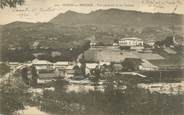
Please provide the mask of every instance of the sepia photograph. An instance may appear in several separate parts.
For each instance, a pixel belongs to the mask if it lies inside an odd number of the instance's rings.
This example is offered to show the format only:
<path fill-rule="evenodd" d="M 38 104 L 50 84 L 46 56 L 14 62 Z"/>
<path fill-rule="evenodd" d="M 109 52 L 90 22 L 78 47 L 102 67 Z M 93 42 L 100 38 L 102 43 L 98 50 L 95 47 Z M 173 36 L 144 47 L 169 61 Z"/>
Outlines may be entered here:
<path fill-rule="evenodd" d="M 184 0 L 0 0 L 0 115 L 184 115 Z"/>

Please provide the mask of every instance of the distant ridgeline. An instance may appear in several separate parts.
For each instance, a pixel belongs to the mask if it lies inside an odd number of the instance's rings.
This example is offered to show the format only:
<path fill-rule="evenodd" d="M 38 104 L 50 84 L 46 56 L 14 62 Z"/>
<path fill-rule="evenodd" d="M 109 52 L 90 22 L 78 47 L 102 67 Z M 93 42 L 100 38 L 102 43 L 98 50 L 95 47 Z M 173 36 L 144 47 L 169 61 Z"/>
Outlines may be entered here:
<path fill-rule="evenodd" d="M 166 25 L 166 26 L 170 25 L 173 20 L 171 19 L 172 15 L 174 19 L 174 24 L 179 25 L 182 23 L 182 19 L 183 15 L 176 14 L 158 13 L 147 13 L 135 11 L 122 10 L 118 9 L 110 9 L 106 10 L 99 10 L 92 12 L 88 14 L 78 13 L 73 11 L 69 11 L 65 13 L 62 13 L 57 16 L 50 21 L 51 23 L 63 25 L 72 25 L 85 24 L 90 25 L 88 24 L 112 25 L 121 25 L 144 26 L 148 26 L 153 25 L 151 26 L 160 25 Z"/>
<path fill-rule="evenodd" d="M 147 41 L 152 40 L 156 41 L 163 40 L 168 36 L 172 35 L 172 29 L 174 24 L 175 33 L 180 36 L 182 36 L 182 19 L 184 19 L 183 15 L 176 14 L 156 13 L 146 13 L 134 11 L 128 11 L 116 9 L 110 9 L 106 10 L 100 10 L 94 11 L 88 14 L 84 14 L 71 11 L 65 12 L 67 13 L 62 13 L 57 16 L 50 21 L 45 23 L 37 23 L 19 22 L 15 22 L 8 24 L 0 26 L 0 34 L 1 40 L 0 47 L 1 45 L 2 58 L 6 58 L 9 54 L 5 53 L 9 50 L 13 51 L 18 50 L 28 50 L 35 53 L 40 53 L 39 50 L 60 50 L 62 54 L 62 50 L 69 50 L 76 49 L 77 52 L 79 48 L 81 52 L 88 47 L 89 40 L 85 40 L 90 36 L 95 36 L 96 40 L 101 42 L 103 44 L 108 44 L 114 41 L 123 37 L 128 37 L 135 36 Z M 35 42 L 39 45 L 35 47 Z M 10 55 L 15 56 L 16 55 Z M 16 57 L 22 57 L 21 56 Z"/>

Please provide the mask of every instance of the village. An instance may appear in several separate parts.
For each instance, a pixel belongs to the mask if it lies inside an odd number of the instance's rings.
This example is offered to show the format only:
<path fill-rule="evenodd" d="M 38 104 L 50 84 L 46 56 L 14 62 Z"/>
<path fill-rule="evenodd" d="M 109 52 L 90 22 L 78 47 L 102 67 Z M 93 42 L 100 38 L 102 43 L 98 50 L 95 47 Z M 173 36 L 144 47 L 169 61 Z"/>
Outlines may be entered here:
<path fill-rule="evenodd" d="M 119 1 L 93 0 L 95 1 L 81 0 L 77 1 L 73 0 L 68 1 L 58 0 L 54 1 L 46 0 L 2 0 L 1 8 L 0 12 L 4 18 L 0 18 L 0 115 L 184 115 L 184 34 L 183 30 L 184 25 L 183 21 L 184 17 L 182 10 L 182 1 L 165 1 L 161 2 L 153 1 L 137 1 L 135 2 L 127 0 Z"/>
<path fill-rule="evenodd" d="M 172 82 L 182 82 L 182 71 L 184 67 L 180 62 L 180 65 L 176 65 L 175 62 L 167 62 L 168 58 L 160 55 L 159 52 L 156 52 L 157 49 L 162 49 L 167 54 L 172 56 L 178 54 L 174 47 L 176 46 L 170 45 L 169 47 L 156 45 L 154 42 L 144 42 L 141 38 L 133 37 L 129 37 L 127 38 L 122 38 L 115 42 L 110 45 L 106 45 L 98 44 L 93 37 L 90 43 L 90 48 L 86 50 L 79 55 L 76 60 L 68 61 L 58 61 L 54 63 L 47 60 L 43 60 L 35 58 L 31 61 L 24 63 L 12 62 L 8 62 L 8 64 L 11 68 L 12 71 L 16 71 L 19 68 L 21 71 L 21 75 L 25 83 L 29 85 L 36 86 L 39 84 L 47 84 L 61 79 L 66 81 L 70 84 L 68 89 L 72 91 L 78 89 L 79 92 L 81 87 L 84 87 L 87 91 L 93 89 L 94 91 L 94 86 L 98 84 L 99 90 L 104 90 L 103 85 L 107 76 L 111 76 L 115 75 L 118 76 L 122 76 L 122 80 L 120 77 L 119 81 L 130 81 L 126 79 L 133 79 L 134 82 L 130 82 L 129 85 L 135 86 L 140 83 L 145 83 L 140 87 L 145 88 L 150 87 L 149 89 L 150 90 L 154 89 L 154 83 L 159 83 L 156 92 L 160 92 L 160 90 L 166 85 L 163 85 L 169 81 L 166 80 L 170 79 L 169 84 L 172 84 Z M 184 87 L 182 83 L 177 83 L 174 87 L 184 92 Z M 170 92 L 169 88 L 168 88 L 162 92 Z M 123 89 L 125 88 L 127 84 L 123 84 Z M 164 63 L 166 59 L 166 63 L 161 64 L 163 61 Z M 158 64 L 154 62 L 161 62 Z M 152 83 L 153 87 L 150 86 Z M 94 83 L 99 82 L 96 84 Z"/>

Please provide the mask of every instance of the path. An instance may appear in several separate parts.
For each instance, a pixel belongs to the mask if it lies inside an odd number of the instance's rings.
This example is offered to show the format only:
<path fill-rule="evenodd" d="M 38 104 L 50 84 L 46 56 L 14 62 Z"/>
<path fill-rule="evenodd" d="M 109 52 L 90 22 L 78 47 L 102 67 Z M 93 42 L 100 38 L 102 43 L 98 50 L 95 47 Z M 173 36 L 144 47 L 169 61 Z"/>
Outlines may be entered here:
<path fill-rule="evenodd" d="M 135 75 L 133 76 L 137 75 L 143 78 L 147 77 L 147 76 L 134 72 L 121 72 L 118 74 L 125 75 Z"/>

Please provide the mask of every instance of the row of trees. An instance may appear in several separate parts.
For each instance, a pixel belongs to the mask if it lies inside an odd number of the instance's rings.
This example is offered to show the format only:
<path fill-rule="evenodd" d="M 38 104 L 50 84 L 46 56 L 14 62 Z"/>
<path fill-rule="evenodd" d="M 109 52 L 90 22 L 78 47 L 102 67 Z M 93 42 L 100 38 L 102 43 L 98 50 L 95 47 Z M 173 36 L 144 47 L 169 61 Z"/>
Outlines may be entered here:
<path fill-rule="evenodd" d="M 7 44 L 3 44 L 1 48 L 1 56 L 3 61 L 24 62 L 33 60 L 36 57 L 32 54 L 40 53 L 42 55 L 36 56 L 39 59 L 48 60 L 53 62 L 60 61 L 64 61 L 68 60 L 69 61 L 77 59 L 78 55 L 82 53 L 90 47 L 89 42 L 90 41 L 85 41 L 85 42 L 74 48 L 66 49 L 62 48 L 64 49 L 33 49 L 26 48 L 13 50 L 9 50 L 8 46 Z M 53 51 L 54 52 L 58 52 L 62 55 L 58 56 L 52 56 Z"/>

